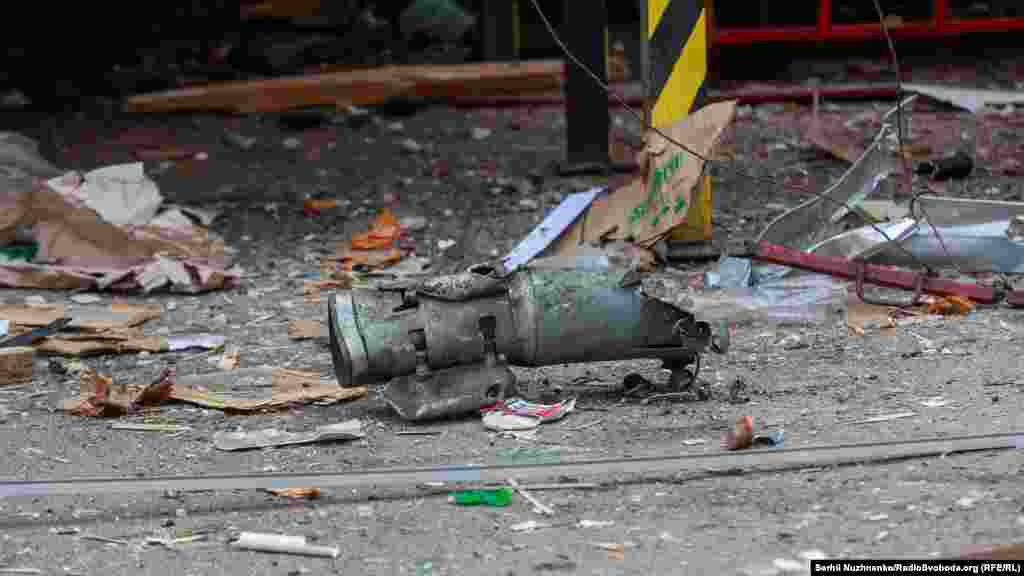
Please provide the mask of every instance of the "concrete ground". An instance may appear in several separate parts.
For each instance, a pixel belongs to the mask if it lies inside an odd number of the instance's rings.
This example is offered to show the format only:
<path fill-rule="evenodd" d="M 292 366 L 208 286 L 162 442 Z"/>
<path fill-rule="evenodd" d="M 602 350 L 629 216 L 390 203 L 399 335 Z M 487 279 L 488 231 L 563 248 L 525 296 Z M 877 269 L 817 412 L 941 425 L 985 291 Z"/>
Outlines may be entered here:
<path fill-rule="evenodd" d="M 540 518 L 521 497 L 506 508 L 463 508 L 420 489 L 325 490 L 320 500 L 296 501 L 254 491 L 163 493 L 138 496 L 11 498 L 0 501 L 0 567 L 38 570 L 40 574 L 519 574 L 776 574 L 802 571 L 813 556 L 926 558 L 958 554 L 966 545 L 1007 543 L 1024 538 L 1024 499 L 1019 488 L 1024 459 L 1018 450 L 888 463 L 769 473 L 598 479 L 600 488 L 537 492 L 557 514 Z M 374 392 L 364 400 L 256 416 L 233 416 L 184 405 L 165 405 L 162 419 L 193 428 L 184 434 L 112 431 L 109 421 L 66 415 L 54 410 L 79 384 L 40 363 L 33 386 L 0 390 L 0 476 L 18 478 L 356 470 L 368 467 L 495 462 L 501 448 L 545 449 L 565 460 L 717 451 L 720 436 L 741 415 L 751 415 L 758 430 L 785 430 L 785 447 L 1009 431 L 1021 429 L 1023 319 L 1017 310 L 991 305 L 964 317 L 917 317 L 888 330 L 853 336 L 840 321 L 824 325 L 749 323 L 736 326 L 732 351 L 708 358 L 700 376 L 712 384 L 708 401 L 646 404 L 622 396 L 622 378 L 633 372 L 662 377 L 652 362 L 592 364 L 516 371 L 535 393 L 559 386 L 580 396 L 576 411 L 563 421 L 544 425 L 533 442 L 496 438 L 475 417 L 416 426 L 438 435 L 395 435 L 408 428 Z M 163 305 L 164 314 L 145 328 L 156 333 L 221 332 L 241 351 L 239 367 L 270 365 L 332 373 L 326 342 L 290 340 L 285 327 L 290 319 L 326 317 L 326 306 L 303 299 L 303 282 L 318 273 L 318 257 L 367 224 L 376 209 L 389 205 L 401 216 L 426 216 L 427 228 L 413 233 L 416 254 L 447 270 L 503 254 L 569 192 L 589 188 L 595 180 L 555 178 L 548 167 L 563 156 L 564 120 L 560 110 L 462 111 L 434 108 L 399 117 L 375 113 L 363 120 L 340 116 L 303 132 L 288 132 L 271 116 L 238 119 L 199 115 L 83 117 L 8 121 L 47 141 L 58 166 L 83 169 L 130 160 L 140 142 L 199 146 L 209 159 L 148 166 L 169 200 L 221 208 L 215 227 L 237 249 L 244 276 L 240 289 L 191 297 L 161 295 L 138 299 Z M 749 181 L 728 170 L 730 166 L 820 191 L 846 168 L 803 141 L 796 127 L 806 108 L 772 105 L 743 110 L 723 147 L 728 163 L 716 169 L 716 238 L 749 238 L 776 215 L 810 196 Z M 210 440 L 215 431 L 269 428 L 303 430 L 351 418 L 363 418 L 368 434 L 365 440 L 235 453 L 216 451 Z M 950 187 L 949 194 L 1007 198 L 1020 193 L 1020 180 L 994 169 L 998 160 L 1020 154 L 1015 128 L 1020 110 L 987 121 L 998 157 L 983 161 L 968 184 Z M 179 354 L 88 357 L 84 363 L 121 381 L 147 382 L 173 359 L 181 374 L 215 371 L 216 354 Z M 239 551 L 227 546 L 228 535 L 238 530 L 304 535 L 343 551 L 336 560 Z M 826 113 L 845 120 L 888 109 L 891 103 L 835 103 Z M 309 194 L 339 198 L 342 206 L 314 217 L 302 214 L 302 199 Z M 917 112 L 945 128 L 968 120 L 964 113 L 927 105 Z M 147 545 L 146 538 L 181 536 L 207 530 L 209 540 L 170 548 Z M 0 299 L 15 304 L 34 294 L 63 303 L 65 293 L 4 290 Z M 236 149 L 224 139 L 229 130 L 258 139 L 252 150 Z M 553 526 L 515 533 L 511 526 L 531 519 Z M 855 126 L 865 142 L 878 130 L 869 123 Z M 890 421 L 862 421 L 903 411 L 913 413 Z M 739 379 L 748 402 L 729 393 Z M 475 141 L 471 128 L 488 128 L 490 136 Z M 640 133 L 621 113 L 623 131 Z M 437 246 L 445 239 L 456 243 L 445 252 Z M 584 528 L 582 519 L 606 523 Z"/>

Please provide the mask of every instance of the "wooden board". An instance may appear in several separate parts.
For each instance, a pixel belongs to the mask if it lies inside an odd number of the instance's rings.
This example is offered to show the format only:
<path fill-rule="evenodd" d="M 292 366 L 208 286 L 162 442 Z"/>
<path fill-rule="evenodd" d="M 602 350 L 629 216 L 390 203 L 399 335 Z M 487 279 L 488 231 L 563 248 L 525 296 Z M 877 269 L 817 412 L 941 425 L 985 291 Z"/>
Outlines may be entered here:
<path fill-rule="evenodd" d="M 395 66 L 251 81 L 223 83 L 133 96 L 126 99 L 125 110 L 135 112 L 209 111 L 243 113 L 282 111 L 313 106 L 333 106 L 343 102 L 363 106 L 381 103 L 397 96 L 413 96 L 423 98 L 445 98 L 533 93 L 560 89 L 565 75 L 565 63 L 559 59 L 521 62 L 497 62 L 436 66 Z M 616 68 L 617 73 L 625 74 L 628 70 Z M 620 77 L 612 77 L 611 81 L 621 81 Z"/>

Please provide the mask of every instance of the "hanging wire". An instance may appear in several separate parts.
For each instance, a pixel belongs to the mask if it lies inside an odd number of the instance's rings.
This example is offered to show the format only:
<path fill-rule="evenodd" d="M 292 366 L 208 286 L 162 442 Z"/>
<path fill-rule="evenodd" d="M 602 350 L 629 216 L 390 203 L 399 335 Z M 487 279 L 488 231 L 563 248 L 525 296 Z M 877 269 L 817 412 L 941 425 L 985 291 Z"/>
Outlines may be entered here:
<path fill-rule="evenodd" d="M 887 24 L 880 0 L 874 0 L 874 6 L 881 25 L 882 30 L 886 40 L 897 80 L 897 105 L 896 109 L 897 121 L 897 139 L 898 153 L 901 159 L 909 193 L 913 195 L 908 208 L 913 215 L 915 208 L 919 208 L 922 215 L 936 237 L 949 263 L 963 276 L 963 271 L 957 266 L 939 230 L 932 222 L 923 206 L 918 203 L 918 199 L 923 193 L 913 194 L 912 178 L 904 151 L 903 118 L 902 107 L 903 81 L 900 60 Z"/>

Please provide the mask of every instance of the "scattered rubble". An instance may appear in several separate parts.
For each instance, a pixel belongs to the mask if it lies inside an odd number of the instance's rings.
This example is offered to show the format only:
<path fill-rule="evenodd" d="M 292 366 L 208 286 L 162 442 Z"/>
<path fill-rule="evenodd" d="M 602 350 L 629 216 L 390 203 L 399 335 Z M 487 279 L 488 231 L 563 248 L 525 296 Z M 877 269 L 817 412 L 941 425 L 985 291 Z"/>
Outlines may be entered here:
<path fill-rule="evenodd" d="M 0 285 L 19 288 L 74 289 L 154 292 L 161 290 L 195 293 L 234 286 L 238 274 L 226 270 L 230 260 L 229 251 L 222 240 L 205 228 L 196 224 L 180 209 L 162 206 L 163 198 L 153 181 L 146 176 L 141 163 L 108 166 L 85 174 L 73 172 L 44 181 L 12 180 L 0 184 L 0 202 L 7 206 L 4 219 L 0 223 L 0 238 L 10 243 L 17 238 L 18 230 L 30 225 L 35 251 L 30 261 L 0 263 Z M 57 172 L 38 156 L 34 143 L 23 142 L 20 151 L 7 150 L 0 163 L 13 171 Z"/>
<path fill-rule="evenodd" d="M 634 560 L 645 526 L 626 526 L 628 518 L 577 520 L 582 509 L 576 499 L 532 494 L 542 488 L 478 474 L 492 448 L 464 447 L 465 433 L 496 446 L 555 446 L 555 457 L 513 463 L 497 448 L 498 465 L 578 465 L 567 453 L 597 449 L 566 444 L 598 437 L 601 450 L 621 448 L 614 411 L 629 410 L 656 449 L 660 432 L 704 474 L 715 460 L 733 475 L 797 452 L 810 437 L 917 429 L 930 419 L 952 418 L 976 391 L 965 373 L 977 369 L 1006 402 L 1016 387 L 1000 366 L 958 366 L 997 303 L 1024 302 L 1012 285 L 1021 271 L 1022 203 L 1001 186 L 985 181 L 986 201 L 953 193 L 976 179 L 1015 174 L 1018 150 L 979 140 L 975 153 L 938 140 L 915 109 L 900 143 L 882 104 L 861 106 L 853 113 L 829 101 L 834 87 L 801 89 L 783 96 L 813 101 L 813 109 L 736 107 L 767 93 L 712 103 L 663 132 L 706 157 L 776 170 L 768 156 L 794 162 L 740 190 L 764 191 L 759 212 L 711 199 L 711 179 L 730 164 L 709 163 L 651 130 L 644 135 L 639 171 L 626 178 L 553 186 L 538 171 L 526 179 L 492 152 L 540 119 L 484 112 L 460 125 L 432 131 L 363 108 L 403 98 L 436 98 L 466 104 L 466 94 L 486 98 L 498 83 L 506 93 L 533 94 L 560 87 L 566 64 L 555 61 L 494 65 L 392 67 L 203 86 L 129 98 L 129 110 L 210 110 L 268 114 L 296 134 L 281 139 L 234 123 L 219 148 L 151 142 L 132 151 L 138 160 L 184 164 L 219 162 L 225 144 L 254 164 L 258 155 L 283 152 L 297 162 L 319 159 L 319 131 L 351 129 L 355 141 L 387 150 L 415 169 L 390 174 L 365 198 L 340 186 L 297 187 L 260 217 L 305 213 L 293 262 L 261 261 L 249 278 L 277 277 L 278 287 L 229 292 L 243 279 L 224 240 L 209 229 L 219 214 L 168 204 L 142 163 L 110 165 L 91 172 L 66 174 L 42 160 L 35 143 L 13 133 L 0 137 L 0 161 L 33 178 L 0 177 L 1 285 L 74 291 L 70 294 L 20 295 L 0 305 L 0 414 L 5 425 L 31 415 L 31 405 L 77 377 L 81 393 L 60 405 L 70 415 L 119 419 L 95 430 L 152 432 L 226 452 L 362 439 L 377 460 L 392 461 L 387 441 L 409 450 L 422 444 L 475 463 L 445 468 L 392 470 L 486 487 L 450 493 L 454 504 L 510 509 L 446 512 L 507 527 L 525 542 L 537 530 L 603 530 L 629 533 L 589 544 L 615 561 Z M 1021 94 L 908 84 L 905 89 L 967 110 L 978 123 L 995 122 L 1012 133 Z M 616 387 L 622 372 L 599 373 L 591 390 L 567 395 L 553 376 L 549 401 L 533 389 L 543 368 L 604 360 L 631 362 L 625 393 Z M 232 543 L 238 549 L 339 558 L 341 549 L 310 544 L 306 537 L 242 532 Z M 187 324 L 219 333 L 193 333 L 176 325 L 194 302 L 157 300 L 158 292 L 194 294 L 218 290 L 217 301 L 254 308 L 247 319 L 222 306 Z M 863 545 L 890 546 L 899 534 L 895 495 L 858 519 L 878 523 L 857 537 Z M 829 468 L 835 461 L 872 462 L 878 454 L 863 452 L 834 459 L 796 458 L 785 465 L 810 468 L 807 480 L 854 488 Z M 240 324 L 316 371 L 244 364 L 264 355 Z M 796 549 L 791 541 L 763 573 L 803 573 L 824 551 Z M 735 123 L 766 125 L 784 116 L 790 135 L 767 131 L 753 150 L 728 140 Z M 172 421 L 150 421 L 150 415 L 174 402 L 251 417 L 206 431 L 204 410 L 180 405 Z M 842 164 L 846 171 L 819 193 L 801 186 L 795 199 L 772 196 L 774 184 L 812 179 Z M 824 420 L 786 399 L 806 387 L 837 398 L 835 413 Z M 941 381 L 913 382 L 889 363 L 933 355 Z M 891 458 L 947 455 L 961 447 L 945 431 L 925 448 L 893 447 Z M 507 256 L 498 223 L 507 216 L 535 226 Z M 321 488 L 262 488 L 306 511 Z M 959 491 L 944 504 L 965 514 L 992 502 L 987 494 Z M 452 274 L 432 275 L 440 261 L 486 254 L 494 258 Z M 717 237 L 761 228 L 757 242 L 739 249 L 712 241 L 712 213 Z M 319 412 L 358 418 L 321 426 L 299 419 L 319 406 L 366 398 Z M 294 465 L 296 450 L 266 450 L 264 474 Z M 356 507 L 357 531 L 383 520 L 383 506 Z M 486 198 L 482 207 L 451 205 L 463 182 Z M 50 372 L 36 374 L 35 361 L 43 354 L 88 358 L 74 367 L 50 358 Z M 744 414 L 722 435 L 721 452 L 706 440 L 737 416 L 723 400 L 744 406 Z M 448 157 L 444 136 L 489 152 Z M 575 426 L 555 424 L 576 410 L 610 413 Z M 167 534 L 146 541 L 169 548 L 207 538 Z M 341 238 L 340 226 L 359 225 L 372 213 L 369 228 L 324 250 L 321 245 Z M 575 570 L 587 558 L 534 563 L 535 570 Z M 438 215 L 474 226 L 482 240 L 441 225 Z M 923 321 L 951 337 L 925 339 L 907 328 Z M 75 536 L 113 546 L 136 545 L 138 537 Z M 721 362 L 701 363 L 705 350 L 727 353 L 735 337 L 740 351 Z M 873 286 L 914 293 L 906 302 L 881 300 Z M 739 495 L 709 491 L 703 500 L 727 509 Z M 464 428 L 444 418 L 478 414 L 484 426 Z M 397 430 L 394 422 L 429 420 L 442 428 Z M 18 454 L 66 464 L 74 462 L 28 447 Z M 219 372 L 178 374 L 187 363 L 218 366 Z M 562 523 L 521 519 L 531 510 L 542 516 L 574 515 Z M 662 531 L 653 544 L 693 545 Z M 969 451 L 1010 448 L 972 438 Z M 1008 343 L 1018 338 L 1019 327 L 1000 320 Z M 749 450 L 782 445 L 784 424 L 793 450 Z M 823 383 L 820 363 L 843 364 Z M 400 32 L 423 28 L 407 11 Z M 304 298 L 284 302 L 269 294 L 301 291 Z M 642 455 L 621 465 L 647 466 L 658 458 Z M 867 393 L 879 402 L 849 405 L 849 398 Z M 615 514 L 641 504 L 649 495 L 637 494 Z M 801 503 L 823 518 L 828 503 Z M 570 476 L 550 489 L 578 491 Z M 248 455 L 212 453 L 232 465 Z M 635 365 L 648 359 L 661 360 L 663 371 Z M 919 347 L 915 353 L 898 350 L 903 337 Z M 167 521 L 184 523 L 189 515 L 183 507 Z M 757 432 L 754 416 L 778 429 Z M 911 184 L 904 202 L 894 181 Z M 783 324 L 754 338 L 764 322 Z M 136 292 L 165 304 L 127 299 Z M 419 197 L 420 176 L 434 187 Z M 1005 415 L 993 409 L 982 416 L 996 422 Z M 510 508 L 514 492 L 528 504 Z M 950 194 L 917 194 L 927 186 Z M 521 367 L 534 368 L 520 387 Z M 654 406 L 656 398 L 687 401 Z M 986 387 L 981 403 L 997 402 Z M 369 385 L 388 384 L 371 398 Z"/>

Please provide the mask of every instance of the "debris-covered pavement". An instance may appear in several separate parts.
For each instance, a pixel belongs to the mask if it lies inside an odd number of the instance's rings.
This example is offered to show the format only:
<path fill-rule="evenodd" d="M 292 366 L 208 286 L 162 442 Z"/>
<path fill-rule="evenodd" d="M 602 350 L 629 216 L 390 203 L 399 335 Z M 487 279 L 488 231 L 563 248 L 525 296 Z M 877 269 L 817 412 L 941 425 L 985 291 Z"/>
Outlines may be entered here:
<path fill-rule="evenodd" d="M 1022 428 L 1024 323 L 1011 305 L 931 294 L 910 308 L 863 303 L 850 285 L 828 282 L 825 315 L 809 314 L 806 294 L 824 276 L 794 276 L 773 306 L 787 314 L 731 316 L 725 353 L 703 355 L 691 389 L 678 393 L 678 378 L 653 360 L 610 354 L 607 362 L 558 365 L 559 358 L 579 359 L 585 329 L 530 368 L 511 362 L 518 397 L 450 418 L 418 421 L 380 385 L 339 387 L 332 356 L 328 302 L 359 287 L 403 286 L 482 263 L 495 266 L 569 195 L 629 184 L 625 177 L 556 178 L 550 167 L 564 157 L 564 115 L 559 108 L 457 109 L 435 106 L 400 115 L 393 110 L 344 106 L 328 111 L 237 116 L 112 113 L 105 118 L 66 117 L 56 137 L 24 119 L 4 160 L 35 171 L 0 178 L 4 200 L 22 196 L 0 219 L 4 242 L 0 298 L 0 475 L 6 480 L 294 473 L 317 473 L 455 465 L 546 465 L 600 459 L 719 453 L 1016 432 Z M 481 484 L 367 485 L 351 489 L 209 490 L 0 498 L 0 574 L 547 574 L 802 573 L 812 558 L 954 557 L 978 545 L 1008 544 L 1024 538 L 1020 451 L 1002 450 L 836 466 L 826 463 L 782 471 L 740 469 L 639 475 L 615 473 Z M 881 130 L 894 101 L 740 105 L 714 152 L 714 243 L 756 239 L 774 220 L 835 183 L 880 136 L 890 165 L 854 210 L 895 230 L 915 195 L 1020 202 L 1024 151 L 1017 135 L 1024 109 L 1006 102 L 972 111 L 945 104 L 924 89 L 908 107 L 902 163 L 893 134 Z M 642 279 L 643 290 L 663 301 L 697 298 L 729 272 L 714 262 L 659 262 L 662 293 Z M 1012 233 L 1000 243 L 1011 269 L 942 269 L 946 280 L 1014 289 L 1018 246 Z M 386 366 L 413 388 L 426 362 L 411 343 Z M 946 179 L 935 176 L 943 160 L 966 141 L 973 166 Z M 481 324 L 480 359 L 503 366 L 503 326 L 496 337 Z M 657 247 L 613 254 L 646 274 Z M 828 223 L 828 238 L 864 227 L 864 221 L 841 215 Z M 615 131 L 640 141 L 643 131 L 626 113 L 616 112 Z M 756 313 L 756 285 L 737 283 L 742 299 Z M 805 189 L 797 192 L 741 176 L 730 169 Z M 1024 213 L 1002 211 L 1003 236 Z M 44 142 L 38 163 L 23 136 Z M 558 298 L 538 303 L 541 315 L 564 304 Z M 492 297 L 488 286 L 461 286 L 475 296 Z M 693 188 L 700 174 L 677 176 Z M 886 295 L 910 300 L 913 289 Z M 762 289 L 779 280 L 761 274 Z"/>

